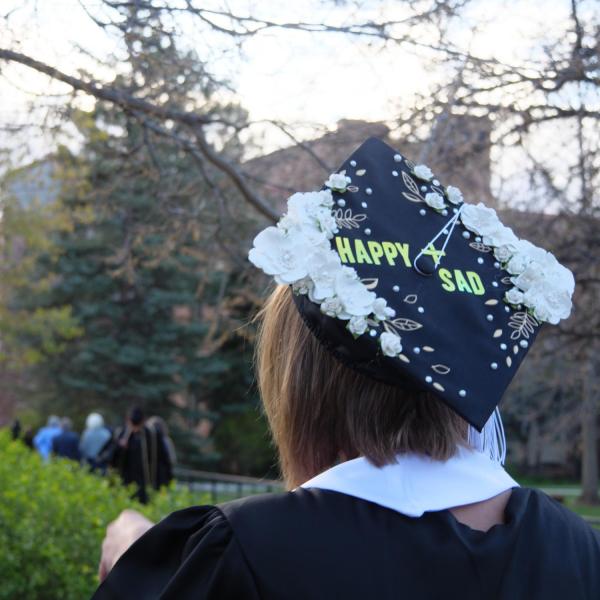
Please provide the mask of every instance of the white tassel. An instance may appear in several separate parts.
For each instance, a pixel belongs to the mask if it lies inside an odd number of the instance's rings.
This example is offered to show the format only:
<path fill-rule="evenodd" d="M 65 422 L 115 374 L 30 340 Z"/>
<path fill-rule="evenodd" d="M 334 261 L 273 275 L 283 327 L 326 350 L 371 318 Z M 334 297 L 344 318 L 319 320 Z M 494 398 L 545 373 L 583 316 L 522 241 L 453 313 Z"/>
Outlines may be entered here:
<path fill-rule="evenodd" d="M 478 451 L 488 455 L 491 459 L 504 465 L 506 457 L 506 441 L 505 434 L 500 413 L 498 408 L 496 408 L 480 433 L 473 427 L 469 425 L 468 436 L 468 442 L 471 447 Z"/>

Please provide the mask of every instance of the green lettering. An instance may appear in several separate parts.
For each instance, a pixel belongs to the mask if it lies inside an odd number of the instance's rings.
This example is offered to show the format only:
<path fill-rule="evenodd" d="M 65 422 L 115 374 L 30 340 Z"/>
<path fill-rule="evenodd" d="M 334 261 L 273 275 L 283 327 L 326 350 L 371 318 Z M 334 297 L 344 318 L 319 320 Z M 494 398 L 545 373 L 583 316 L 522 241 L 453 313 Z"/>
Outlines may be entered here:
<path fill-rule="evenodd" d="M 337 251 L 340 257 L 341 261 L 345 263 L 347 262 L 352 263 L 356 262 L 354 257 L 350 248 L 350 239 L 343 237 L 335 237 L 336 241 Z"/>
<path fill-rule="evenodd" d="M 384 241 L 382 244 L 383 250 L 389 265 L 394 266 L 395 264 L 395 259 L 398 255 L 398 251 L 393 243 Z"/>
<path fill-rule="evenodd" d="M 361 264 L 366 262 L 368 264 L 372 264 L 372 261 L 363 243 L 360 239 L 355 239 L 355 249 L 357 262 Z"/>
<path fill-rule="evenodd" d="M 464 291 L 469 293 L 473 293 L 462 273 L 460 270 L 456 269 L 454 271 L 454 277 L 456 281 L 456 285 L 459 291 Z"/>
<path fill-rule="evenodd" d="M 485 289 L 481 280 L 478 273 L 471 271 L 467 271 L 466 274 L 468 280 L 470 284 L 472 289 L 472 293 L 476 295 L 482 295 L 485 293 Z"/>
<path fill-rule="evenodd" d="M 442 288 L 449 292 L 454 292 L 456 288 L 452 280 L 452 274 L 446 268 L 441 268 L 437 270 L 438 275 L 442 281 Z"/>
<path fill-rule="evenodd" d="M 405 266 L 410 268 L 412 266 L 410 261 L 409 252 L 409 245 L 406 243 L 402 243 L 396 242 L 396 246 L 404 262 Z"/>
<path fill-rule="evenodd" d="M 379 259 L 383 256 L 384 252 L 382 246 L 378 242 L 374 241 L 368 241 L 367 244 L 373 260 L 376 265 L 380 265 L 381 264 Z"/>

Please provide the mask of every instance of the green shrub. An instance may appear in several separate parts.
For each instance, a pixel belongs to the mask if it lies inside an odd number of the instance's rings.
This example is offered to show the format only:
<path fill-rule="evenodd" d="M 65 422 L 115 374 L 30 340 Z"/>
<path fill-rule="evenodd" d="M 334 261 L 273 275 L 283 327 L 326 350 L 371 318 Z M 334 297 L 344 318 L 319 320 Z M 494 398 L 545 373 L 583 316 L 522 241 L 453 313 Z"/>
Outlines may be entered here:
<path fill-rule="evenodd" d="M 143 506 L 130 499 L 131 491 L 108 479 L 95 476 L 71 461 L 54 460 L 46 464 L 33 452 L 19 442 L 12 442 L 7 432 L 0 432 L 0 599 L 56 599 L 64 600 L 89 598 L 98 585 L 97 572 L 101 544 L 107 524 L 125 508 L 134 508 L 155 521 L 178 509 L 198 503 L 199 498 L 185 489 L 170 488 L 154 494 L 149 505 Z"/>

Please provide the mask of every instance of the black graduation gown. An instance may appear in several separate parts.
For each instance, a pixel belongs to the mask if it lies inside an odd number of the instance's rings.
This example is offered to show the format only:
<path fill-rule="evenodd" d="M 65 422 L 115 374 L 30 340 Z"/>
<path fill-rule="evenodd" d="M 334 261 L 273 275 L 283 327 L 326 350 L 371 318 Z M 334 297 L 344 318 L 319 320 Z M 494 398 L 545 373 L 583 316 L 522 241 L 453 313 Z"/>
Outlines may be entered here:
<path fill-rule="evenodd" d="M 238 599 L 291 600 L 336 599 L 386 600 L 390 599 L 531 600 L 596 600 L 600 598 L 600 535 L 577 516 L 537 490 L 514 488 L 506 509 L 506 524 L 493 526 L 488 532 L 475 531 L 457 521 L 448 510 L 426 513 L 420 518 L 410 518 L 390 509 L 337 492 L 314 489 L 251 497 L 217 506 L 204 506 L 177 511 L 156 525 L 127 551 L 94 596 L 94 600 L 160 598 L 165 600 Z"/>

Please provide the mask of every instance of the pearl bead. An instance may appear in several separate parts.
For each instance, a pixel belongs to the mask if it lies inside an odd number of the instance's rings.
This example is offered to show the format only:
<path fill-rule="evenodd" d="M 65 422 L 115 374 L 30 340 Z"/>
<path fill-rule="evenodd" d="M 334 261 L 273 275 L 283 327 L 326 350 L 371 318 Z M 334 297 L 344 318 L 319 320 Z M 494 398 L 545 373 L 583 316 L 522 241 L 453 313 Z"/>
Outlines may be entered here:
<path fill-rule="evenodd" d="M 363 208 L 367 208 L 367 206 L 368 206 L 366 202 L 362 202 L 361 205 Z"/>
<path fill-rule="evenodd" d="M 399 162 L 403 159 L 402 158 L 400 154 L 395 154 L 394 156 L 394 160 L 395 162 Z"/>
<path fill-rule="evenodd" d="M 492 362 L 490 366 L 492 370 L 496 370 L 498 368 L 498 364 L 496 362 Z"/>
<path fill-rule="evenodd" d="M 497 288 L 499 284 L 495 281 L 493 281 L 492 284 L 493 287 Z"/>
<path fill-rule="evenodd" d="M 393 170 L 392 173 L 393 176 L 396 177 L 398 176 L 398 172 L 395 170 Z"/>
<path fill-rule="evenodd" d="M 479 236 L 478 235 L 475 239 L 476 242 L 481 242 L 482 240 L 483 239 Z"/>
<path fill-rule="evenodd" d="M 377 335 L 377 331 L 373 329 L 371 329 L 369 333 L 371 337 L 375 337 Z"/>
<path fill-rule="evenodd" d="M 458 393 L 459 393 L 459 396 L 464 397 L 466 396 L 466 391 L 464 389 L 460 389 Z"/>
<path fill-rule="evenodd" d="M 507 306 L 505 306 L 505 312 L 509 313 L 510 312 L 510 308 Z"/>
<path fill-rule="evenodd" d="M 437 186 L 441 185 L 440 184 L 440 183 L 437 179 L 433 179 L 433 184 Z"/>
<path fill-rule="evenodd" d="M 372 193 L 372 189 L 367 187 L 365 191 L 367 195 L 371 195 Z"/>
<path fill-rule="evenodd" d="M 414 349 L 413 347 L 413 351 L 415 354 L 419 354 L 421 350 L 420 347 L 415 347 Z"/>
<path fill-rule="evenodd" d="M 426 192 L 428 188 L 426 187 L 428 186 L 421 186 L 420 189 L 422 192 Z"/>
<path fill-rule="evenodd" d="M 364 231 L 366 235 L 371 235 L 371 230 L 370 228 L 366 228 Z"/>
<path fill-rule="evenodd" d="M 432 381 L 432 377 L 428 375 L 428 376 L 425 377 L 425 380 L 427 383 L 431 383 Z"/>
<path fill-rule="evenodd" d="M 500 346 L 501 350 L 505 350 L 507 349 L 507 345 L 505 343 L 501 343 Z"/>
<path fill-rule="evenodd" d="M 486 317 L 487 320 L 489 321 L 493 321 L 493 317 L 494 318 L 492 314 L 488 314 Z"/>
<path fill-rule="evenodd" d="M 447 216 L 448 214 L 448 213 L 447 209 L 443 209 L 441 214 L 444 216 Z"/>
<path fill-rule="evenodd" d="M 466 231 L 465 230 L 462 234 L 462 237 L 466 239 L 469 239 L 470 237 L 470 232 Z"/>
<path fill-rule="evenodd" d="M 522 348 L 527 348 L 528 346 L 528 342 L 525 340 L 521 340 L 519 343 Z"/>
<path fill-rule="evenodd" d="M 398 292 L 400 291 L 400 287 L 398 285 L 394 285 L 393 288 L 392 288 L 394 292 Z"/>
<path fill-rule="evenodd" d="M 337 201 L 337 203 L 340 207 L 344 207 L 346 205 L 346 201 L 343 199 L 341 199 Z"/>
<path fill-rule="evenodd" d="M 426 214 L 426 210 L 424 209 L 420 209 L 419 213 L 421 216 L 425 216 Z"/>
<path fill-rule="evenodd" d="M 495 268 L 500 268 L 500 266 L 501 266 L 499 262 L 495 262 L 494 265 Z"/>
<path fill-rule="evenodd" d="M 477 261 L 479 265 L 480 264 L 483 264 L 484 262 L 483 258 L 482 257 L 478 257 Z"/>
<path fill-rule="evenodd" d="M 418 307 L 418 309 L 417 309 L 419 313 L 422 313 L 420 314 L 424 313 L 424 308 L 422 307 Z"/>
<path fill-rule="evenodd" d="M 350 164 L 352 167 L 356 167 L 356 163 L 357 164 L 355 160 L 351 160 L 350 163 Z"/>

